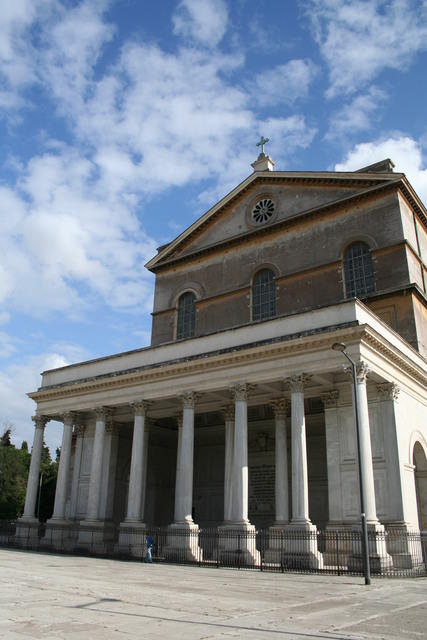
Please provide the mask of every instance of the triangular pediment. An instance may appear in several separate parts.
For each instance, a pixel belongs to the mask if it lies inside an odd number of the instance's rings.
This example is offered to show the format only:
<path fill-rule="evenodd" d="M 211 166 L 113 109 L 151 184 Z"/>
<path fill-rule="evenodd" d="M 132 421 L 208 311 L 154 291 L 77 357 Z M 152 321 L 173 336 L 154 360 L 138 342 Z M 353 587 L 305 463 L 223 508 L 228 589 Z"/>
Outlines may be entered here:
<path fill-rule="evenodd" d="M 145 266 L 154 271 L 164 265 L 229 241 L 252 234 L 264 226 L 273 226 L 306 214 L 324 210 L 328 206 L 349 202 L 363 194 L 383 188 L 391 183 L 398 183 L 404 174 L 392 173 L 333 172 L 267 172 L 255 172 L 209 210 L 172 242 L 161 248 L 158 254 Z M 261 201 L 271 214 L 267 221 L 257 219 L 255 209 Z"/>

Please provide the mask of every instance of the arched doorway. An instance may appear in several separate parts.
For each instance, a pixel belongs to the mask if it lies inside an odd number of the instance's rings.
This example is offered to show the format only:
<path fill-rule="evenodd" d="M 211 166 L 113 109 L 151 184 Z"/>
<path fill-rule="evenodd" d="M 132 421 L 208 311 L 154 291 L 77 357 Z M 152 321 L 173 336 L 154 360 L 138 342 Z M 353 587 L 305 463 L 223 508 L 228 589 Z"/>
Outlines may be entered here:
<path fill-rule="evenodd" d="M 413 451 L 413 463 L 415 467 L 415 483 L 417 502 L 419 529 L 422 530 L 427 531 L 427 461 L 426 454 L 420 442 L 416 442 Z"/>

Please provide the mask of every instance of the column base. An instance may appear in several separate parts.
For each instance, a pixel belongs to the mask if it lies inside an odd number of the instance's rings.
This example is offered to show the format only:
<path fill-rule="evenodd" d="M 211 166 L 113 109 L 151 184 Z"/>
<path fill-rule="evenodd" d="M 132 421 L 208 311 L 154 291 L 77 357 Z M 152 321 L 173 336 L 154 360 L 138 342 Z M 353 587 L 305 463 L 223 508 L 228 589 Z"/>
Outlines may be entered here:
<path fill-rule="evenodd" d="M 393 563 L 392 558 L 387 551 L 386 536 L 384 526 L 377 522 L 367 523 L 368 537 L 368 553 L 369 557 L 371 574 L 381 574 L 383 570 L 392 568 Z M 352 531 L 353 535 L 352 553 L 348 556 L 348 570 L 360 573 L 364 570 L 362 550 L 362 535 L 361 524 L 353 525 Z"/>
<path fill-rule="evenodd" d="M 227 566 L 259 566 L 261 562 L 260 552 L 256 548 L 256 531 L 255 526 L 248 523 L 228 523 L 218 527 L 218 557 L 220 564 Z"/>
<path fill-rule="evenodd" d="M 199 544 L 199 526 L 192 522 L 180 522 L 169 525 L 167 535 L 166 545 L 163 550 L 164 556 L 167 561 L 187 563 L 201 562 L 203 557 L 202 550 Z"/>
<path fill-rule="evenodd" d="M 101 555 L 112 552 L 114 547 L 115 533 L 115 527 L 113 523 L 97 520 L 84 520 L 80 522 L 80 527 L 77 542 L 77 549 L 86 550 L 92 553 Z"/>
<path fill-rule="evenodd" d="M 281 566 L 291 569 L 323 569 L 323 556 L 318 550 L 317 527 L 309 521 L 295 521 L 285 526 L 283 530 L 284 544 L 283 553 L 280 554 L 280 562 Z"/>
<path fill-rule="evenodd" d="M 40 543 L 39 537 L 41 524 L 38 519 L 34 517 L 23 516 L 16 522 L 15 539 L 15 544 L 20 547 L 25 548 L 38 548 Z"/>
<path fill-rule="evenodd" d="M 120 525 L 118 542 L 114 548 L 115 553 L 121 555 L 145 559 L 147 555 L 146 538 L 146 532 L 147 528 L 146 524 L 141 521 L 124 520 Z"/>
<path fill-rule="evenodd" d="M 324 540 L 323 560 L 325 568 L 336 569 L 341 568 L 345 570 L 348 564 L 348 557 L 352 554 L 353 546 L 353 523 L 347 523 L 340 521 L 329 521 L 326 526 L 323 538 Z"/>
<path fill-rule="evenodd" d="M 71 551 L 74 549 L 78 535 L 78 529 L 74 526 L 73 528 L 73 523 L 65 519 L 59 518 L 52 518 L 46 522 L 46 527 L 44 536 L 40 541 L 40 547 L 48 547 L 57 550 Z"/>
<path fill-rule="evenodd" d="M 393 568 L 398 569 L 411 569 L 424 571 L 425 569 L 420 531 L 404 522 L 396 522 L 385 525 L 386 533 L 386 541 L 387 551 L 392 558 Z"/>

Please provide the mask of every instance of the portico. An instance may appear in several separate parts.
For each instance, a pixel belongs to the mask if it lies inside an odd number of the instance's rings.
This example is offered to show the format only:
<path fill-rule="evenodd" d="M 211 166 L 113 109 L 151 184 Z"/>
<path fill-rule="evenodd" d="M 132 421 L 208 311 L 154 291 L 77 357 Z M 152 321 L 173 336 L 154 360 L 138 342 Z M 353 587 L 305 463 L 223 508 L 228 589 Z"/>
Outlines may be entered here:
<path fill-rule="evenodd" d="M 385 479 L 399 469 L 399 460 L 383 442 L 384 402 L 377 389 L 400 376 L 402 386 L 414 396 L 425 372 L 413 361 L 403 377 L 408 347 L 357 300 L 331 308 L 270 321 L 205 338 L 133 352 L 44 373 L 43 386 L 32 395 L 38 405 L 32 463 L 28 485 L 26 511 L 18 526 L 22 530 L 34 522 L 39 465 L 38 449 L 47 420 L 62 418 L 64 427 L 54 513 L 46 528 L 79 522 L 78 545 L 92 544 L 95 529 L 100 550 L 114 547 L 141 554 L 141 538 L 146 526 L 170 524 L 166 554 L 172 555 L 184 545 L 191 559 L 202 557 L 198 539 L 199 525 L 219 526 L 219 552 L 222 557 L 244 552 L 245 563 L 258 563 L 255 527 L 271 526 L 272 541 L 266 557 L 271 562 L 292 562 L 292 554 L 305 555 L 308 566 L 322 566 L 323 559 L 316 546 L 316 526 L 310 514 L 310 493 L 317 524 L 351 529 L 358 521 L 358 498 L 351 384 L 339 356 L 329 346 L 338 339 L 349 344 L 364 376 L 359 380 L 365 438 L 363 460 L 369 497 L 368 520 L 372 526 L 397 524 L 389 505 L 397 498 L 388 494 Z M 288 544 L 286 550 L 277 550 L 274 541 L 279 530 L 308 532 L 305 546 Z M 253 532 L 253 537 L 246 535 L 247 547 L 235 549 L 230 531 Z M 399 356 L 399 370 L 383 358 L 387 348 Z M 211 498 L 209 510 L 202 506 L 207 495 Z M 410 527 L 412 523 L 399 521 L 399 526 Z M 192 534 L 186 538 L 182 533 L 184 529 Z M 203 451 L 210 450 L 210 462 Z"/>

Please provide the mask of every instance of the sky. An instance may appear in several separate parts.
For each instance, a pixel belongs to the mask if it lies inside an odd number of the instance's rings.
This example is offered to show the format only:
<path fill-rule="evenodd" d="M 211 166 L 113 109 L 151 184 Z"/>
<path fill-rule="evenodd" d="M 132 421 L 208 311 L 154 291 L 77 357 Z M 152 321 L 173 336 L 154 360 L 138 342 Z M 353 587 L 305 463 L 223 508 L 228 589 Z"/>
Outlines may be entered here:
<path fill-rule="evenodd" d="M 35 405 L 25 394 L 40 387 L 43 370 L 149 345 L 154 277 L 143 267 L 160 245 L 171 240 L 251 173 L 261 134 L 271 139 L 266 148 L 278 170 L 353 170 L 388 157 L 405 173 L 423 201 L 427 203 L 427 0 L 192 0 L 0 0 L 0 427 L 12 423 L 14 443 L 32 442 Z M 46 426 L 46 441 L 53 451 L 60 443 L 63 429 L 57 421 Z"/>

